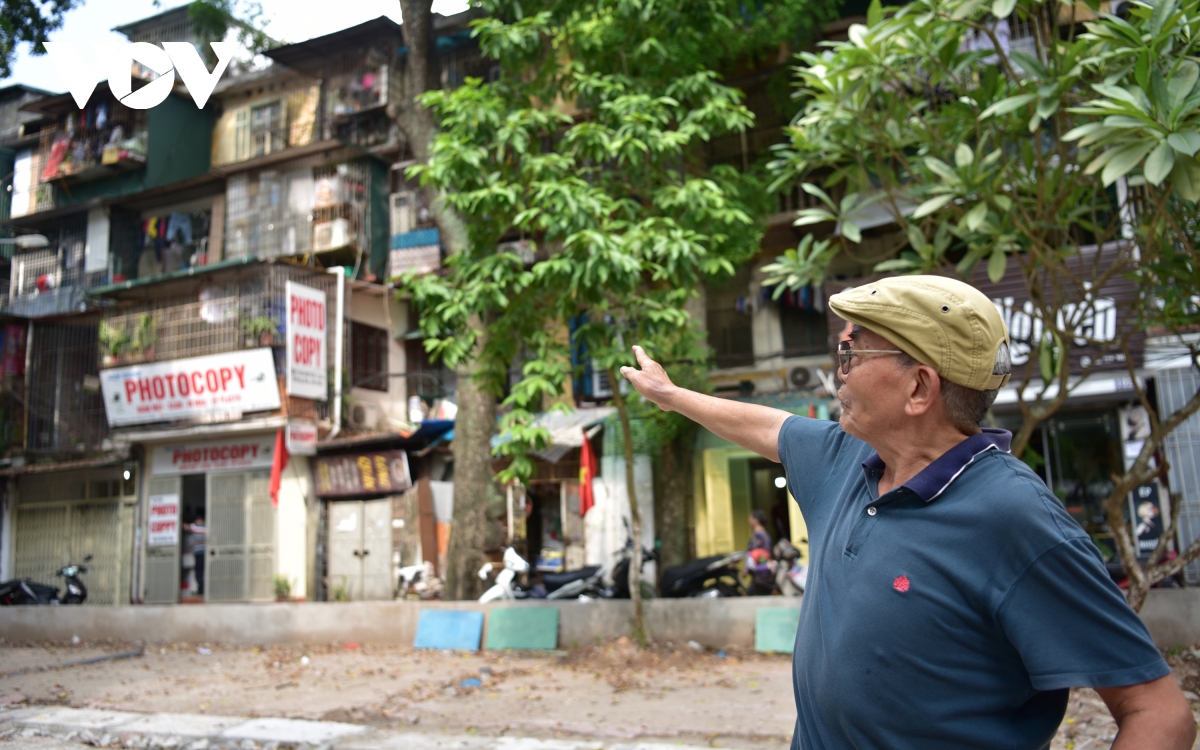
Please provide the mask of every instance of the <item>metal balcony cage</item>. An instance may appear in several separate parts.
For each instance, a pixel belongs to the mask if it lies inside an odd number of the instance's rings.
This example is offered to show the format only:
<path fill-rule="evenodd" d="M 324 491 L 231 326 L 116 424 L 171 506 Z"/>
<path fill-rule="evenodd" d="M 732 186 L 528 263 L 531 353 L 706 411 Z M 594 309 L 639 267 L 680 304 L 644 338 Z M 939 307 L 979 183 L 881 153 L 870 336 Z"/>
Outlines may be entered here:
<path fill-rule="evenodd" d="M 104 284 L 109 275 L 107 271 L 85 271 L 85 248 L 87 237 L 87 214 L 80 214 L 59 221 L 52 228 L 42 231 L 49 241 L 46 247 L 14 252 L 7 293 L 0 308 L 9 313 L 26 317 L 31 317 L 80 312 L 88 306 L 83 291 Z"/>
<path fill-rule="evenodd" d="M 98 334 L 100 346 L 93 358 L 100 367 L 108 368 L 153 361 L 166 361 L 269 346 L 274 349 L 277 374 L 285 374 L 286 320 L 285 284 L 290 280 L 327 293 L 327 332 L 334 333 L 336 324 L 336 277 L 319 269 L 284 263 L 264 263 L 244 266 L 199 282 L 194 278 L 154 285 L 156 297 L 105 310 Z M 312 411 L 315 418 L 328 416 L 328 402 L 290 404 L 289 413 Z M 335 339 L 331 334 L 326 348 L 332 358 Z M 335 386 L 331 367 L 329 399 Z M 345 348 L 349 348 L 349 335 L 344 335 Z"/>
<path fill-rule="evenodd" d="M 40 164 L 39 181 L 43 183 L 58 181 L 65 183 L 103 177 L 122 170 L 143 167 L 146 159 L 148 139 L 146 112 L 121 106 L 111 95 L 96 94 L 84 109 L 70 112 L 64 116 L 57 127 L 42 131 L 40 145 Z"/>
<path fill-rule="evenodd" d="M 97 359 L 98 319 L 91 317 L 66 322 L 34 323 L 31 328 L 32 343 L 27 378 L 28 450 L 36 452 L 92 452 L 101 450 L 109 430 L 99 386 Z"/>

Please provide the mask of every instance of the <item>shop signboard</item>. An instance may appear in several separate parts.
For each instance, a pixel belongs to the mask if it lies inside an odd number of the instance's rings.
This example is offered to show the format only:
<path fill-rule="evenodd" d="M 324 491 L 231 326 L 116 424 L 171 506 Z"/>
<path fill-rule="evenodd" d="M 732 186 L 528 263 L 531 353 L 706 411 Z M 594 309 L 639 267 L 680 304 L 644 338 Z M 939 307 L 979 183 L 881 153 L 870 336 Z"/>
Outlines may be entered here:
<path fill-rule="evenodd" d="M 316 423 L 310 420 L 289 421 L 285 431 L 285 444 L 290 455 L 312 456 L 316 454 L 318 434 Z"/>
<path fill-rule="evenodd" d="M 101 387 L 109 426 L 120 426 L 195 418 L 218 419 L 238 419 L 242 413 L 278 409 L 281 403 L 272 350 L 268 347 L 199 357 L 136 365 L 100 371 Z"/>
<path fill-rule="evenodd" d="M 179 524 L 180 510 L 179 497 L 176 493 L 165 495 L 151 495 L 148 500 L 149 514 L 149 527 L 147 541 L 148 546 L 173 546 L 179 544 Z"/>
<path fill-rule="evenodd" d="M 1136 487 L 1130 495 L 1135 519 L 1134 534 L 1137 540 L 1139 556 L 1145 557 L 1154 551 L 1163 533 L 1163 524 L 1161 498 L 1157 479 Z"/>
<path fill-rule="evenodd" d="M 313 475 L 317 496 L 325 498 L 348 497 L 402 492 L 410 488 L 412 484 L 405 450 L 395 450 L 337 456 L 321 456 L 313 461 Z"/>
<path fill-rule="evenodd" d="M 323 401 L 327 401 L 327 313 L 325 292 L 290 281 L 285 284 L 287 329 L 286 350 L 286 390 L 289 395 Z"/>
<path fill-rule="evenodd" d="M 1142 366 L 1145 335 L 1136 329 L 1136 320 L 1132 310 L 1140 296 L 1134 283 L 1121 274 L 1115 274 L 1102 288 L 1084 294 L 1082 300 L 1076 289 L 1047 283 L 1042 293 L 1058 311 L 1061 327 L 1071 329 L 1075 335 L 1069 344 L 1072 373 L 1128 370 L 1123 341 L 1137 369 Z M 993 302 L 1009 330 L 1014 382 L 1021 378 L 1032 357 L 1034 375 L 1038 377 L 1037 356 L 1039 344 L 1047 330 L 1031 298 L 1023 276 L 1011 262 L 1007 274 L 997 283 L 987 277 L 986 263 L 979 263 L 969 281 Z M 1114 243 L 1105 246 L 1084 248 L 1065 263 L 1069 272 L 1083 280 L 1094 274 L 1094 267 L 1107 267 L 1117 262 L 1120 250 Z M 879 277 L 872 277 L 827 283 L 825 290 L 827 297 L 845 289 L 861 285 Z M 827 317 L 830 341 L 836 341 L 846 323 L 831 312 Z"/>
<path fill-rule="evenodd" d="M 233 438 L 221 440 L 166 444 L 153 447 L 150 469 L 155 476 L 172 476 L 272 468 L 275 437 L 274 433 L 265 435 Z"/>

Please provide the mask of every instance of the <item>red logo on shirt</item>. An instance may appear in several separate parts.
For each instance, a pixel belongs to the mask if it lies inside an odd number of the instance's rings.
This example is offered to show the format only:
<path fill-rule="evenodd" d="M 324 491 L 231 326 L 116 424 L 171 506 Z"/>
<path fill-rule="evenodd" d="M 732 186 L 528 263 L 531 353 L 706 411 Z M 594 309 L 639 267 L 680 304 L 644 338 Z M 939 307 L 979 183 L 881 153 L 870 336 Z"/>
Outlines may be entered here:
<path fill-rule="evenodd" d="M 910 587 L 909 579 L 904 575 L 900 575 L 893 580 L 893 588 L 897 591 L 903 593 L 908 591 Z"/>

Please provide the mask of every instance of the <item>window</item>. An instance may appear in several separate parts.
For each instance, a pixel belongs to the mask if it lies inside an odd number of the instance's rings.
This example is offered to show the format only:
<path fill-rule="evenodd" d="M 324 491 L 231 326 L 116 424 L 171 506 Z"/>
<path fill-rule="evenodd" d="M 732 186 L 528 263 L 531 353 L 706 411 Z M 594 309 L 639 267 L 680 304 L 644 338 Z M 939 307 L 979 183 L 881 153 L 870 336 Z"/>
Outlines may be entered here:
<path fill-rule="evenodd" d="M 281 151 L 286 147 L 282 101 L 275 101 L 263 105 L 246 108 L 237 111 L 235 121 L 235 160 L 241 160 L 263 156 Z"/>
<path fill-rule="evenodd" d="M 706 315 L 709 345 L 714 349 L 715 364 L 717 368 L 744 366 L 754 364 L 752 315 L 757 306 L 749 294 L 749 267 L 744 267 L 726 282 L 711 285 L 708 289 Z"/>
<path fill-rule="evenodd" d="M 784 353 L 784 357 L 791 357 L 826 353 L 828 348 L 828 331 L 825 315 L 818 311 L 789 306 L 785 304 L 780 306 L 779 312 Z"/>
<path fill-rule="evenodd" d="M 382 391 L 389 391 L 388 355 L 388 331 L 352 321 L 351 326 L 351 364 L 352 386 L 361 388 Z"/>

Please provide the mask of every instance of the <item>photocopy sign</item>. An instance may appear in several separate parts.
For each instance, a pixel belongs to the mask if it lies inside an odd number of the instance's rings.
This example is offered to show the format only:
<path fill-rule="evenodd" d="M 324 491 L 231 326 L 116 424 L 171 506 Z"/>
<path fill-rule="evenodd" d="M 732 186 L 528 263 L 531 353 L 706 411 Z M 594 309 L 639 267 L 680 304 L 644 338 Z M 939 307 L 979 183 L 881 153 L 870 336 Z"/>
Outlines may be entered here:
<path fill-rule="evenodd" d="M 152 473 L 156 476 L 166 476 L 260 469 L 268 469 L 272 467 L 275 438 L 273 434 L 213 441 L 203 441 L 161 445 L 154 448 L 151 461 Z"/>
<path fill-rule="evenodd" d="M 110 426 L 132 425 L 191 418 L 233 416 L 248 412 L 279 409 L 281 404 L 272 351 L 267 347 L 206 356 L 131 366 L 101 371 L 100 378 L 106 413 Z"/>
<path fill-rule="evenodd" d="M 147 542 L 148 546 L 170 546 L 179 544 L 179 521 L 180 511 L 179 496 L 175 494 L 167 495 L 153 495 L 149 497 L 149 524 Z"/>
<path fill-rule="evenodd" d="M 145 42 L 134 43 L 115 50 L 106 49 L 99 54 L 94 50 L 87 60 L 74 45 L 63 42 L 42 42 L 45 50 L 63 76 L 78 107 L 84 109 L 99 81 L 106 78 L 113 95 L 124 105 L 133 109 L 149 109 L 163 102 L 172 91 L 177 72 L 199 109 L 203 108 L 233 56 L 235 44 L 227 42 L 210 42 L 218 61 L 210 73 L 195 47 L 188 42 L 164 42 L 161 47 Z M 158 76 L 135 92 L 132 85 L 132 69 L 134 62 L 153 72 Z"/>
<path fill-rule="evenodd" d="M 327 319 L 326 296 L 324 292 L 288 280 L 285 284 L 287 328 L 286 352 L 287 356 L 286 389 L 289 395 L 323 401 L 327 401 L 327 338 L 326 323 Z"/>

